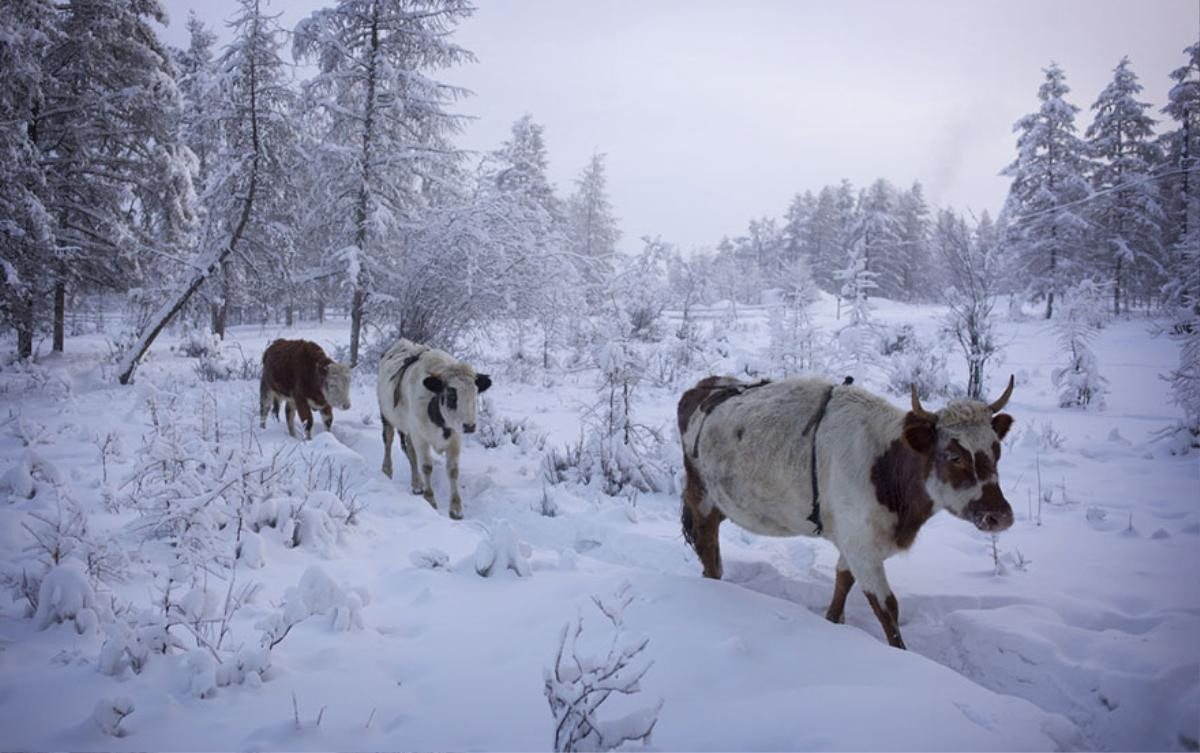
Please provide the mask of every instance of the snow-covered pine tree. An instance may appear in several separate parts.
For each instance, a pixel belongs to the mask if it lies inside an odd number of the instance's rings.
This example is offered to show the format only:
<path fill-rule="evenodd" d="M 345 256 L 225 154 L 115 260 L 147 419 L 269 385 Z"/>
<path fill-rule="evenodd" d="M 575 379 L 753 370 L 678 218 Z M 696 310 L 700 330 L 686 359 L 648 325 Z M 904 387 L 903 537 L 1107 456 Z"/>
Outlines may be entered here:
<path fill-rule="evenodd" d="M 541 366 L 548 369 L 552 342 L 565 332 L 565 320 L 578 311 L 573 296 L 579 287 L 575 282 L 585 270 L 574 267 L 570 270 L 563 268 L 572 244 L 570 235 L 567 209 L 556 195 L 547 175 L 549 162 L 543 127 L 526 114 L 513 123 L 510 139 L 491 155 L 496 166 L 493 179 L 498 192 L 513 206 L 514 217 L 520 217 L 530 245 L 522 251 L 523 257 L 542 267 L 542 275 L 551 275 L 557 284 L 545 285 L 544 279 L 527 281 L 523 291 L 510 296 L 507 317 L 516 325 L 518 334 L 517 353 L 523 356 L 525 325 L 527 321 L 537 322 L 541 330 Z"/>
<path fill-rule="evenodd" d="M 1142 88 L 1124 56 L 1114 70 L 1114 77 L 1092 106 L 1096 116 L 1086 132 L 1092 165 L 1091 184 L 1095 195 L 1088 207 L 1098 264 L 1109 270 L 1112 282 L 1113 314 L 1120 315 L 1123 306 L 1127 311 L 1132 295 L 1145 299 L 1162 284 L 1156 270 L 1162 267 L 1161 224 L 1163 214 L 1159 205 L 1158 187 L 1149 178 L 1162 155 L 1153 140 L 1153 120 L 1147 113 L 1150 105 L 1136 99 Z"/>
<path fill-rule="evenodd" d="M 188 18 L 189 46 L 184 50 L 172 49 L 172 56 L 179 74 L 178 85 L 181 97 L 180 136 L 198 160 L 194 180 L 198 197 L 197 211 L 200 247 L 208 247 L 222 240 L 210 238 L 209 231 L 217 229 L 210 224 L 207 210 L 210 200 L 206 192 L 221 144 L 220 117 L 222 105 L 214 47 L 218 36 L 197 18 L 193 11 Z M 223 292 L 230 268 L 226 264 L 223 275 L 206 282 L 198 294 L 208 302 L 211 329 L 223 337 L 224 319 L 227 311 L 228 297 Z"/>
<path fill-rule="evenodd" d="M 1099 372 L 1098 362 L 1091 345 L 1097 331 L 1097 321 L 1102 320 L 1106 310 L 1107 286 L 1086 278 L 1065 293 L 1060 315 L 1053 326 L 1060 347 L 1067 360 L 1066 365 L 1052 370 L 1052 382 L 1059 390 L 1059 407 L 1103 407 L 1107 381 Z"/>
<path fill-rule="evenodd" d="M 1186 48 L 1187 63 L 1171 73 L 1173 83 L 1165 111 L 1176 125 L 1163 136 L 1166 174 L 1161 182 L 1166 212 L 1164 245 L 1168 250 L 1168 281 L 1163 290 L 1167 309 L 1173 319 L 1169 335 L 1180 343 L 1179 366 L 1167 377 L 1171 380 L 1172 399 L 1183 411 L 1184 417 L 1174 428 L 1177 452 L 1184 453 L 1200 446 L 1200 41 Z"/>
<path fill-rule="evenodd" d="M 899 297 L 903 287 L 904 267 L 907 260 L 901 253 L 901 239 L 902 227 L 896 217 L 897 202 L 895 189 L 885 179 L 878 179 L 867 189 L 860 193 L 853 232 L 854 236 L 861 239 L 862 252 L 866 270 L 874 273 L 878 294 L 888 298 Z"/>
<path fill-rule="evenodd" d="M 811 270 L 812 264 L 812 251 L 808 244 L 810 229 L 817 207 L 817 200 L 810 190 L 795 195 L 786 213 L 782 230 L 782 240 L 783 246 L 781 251 L 782 261 L 786 264 L 802 258 Z"/>
<path fill-rule="evenodd" d="M 258 306 L 261 321 L 269 316 L 262 302 L 273 301 L 291 323 L 294 308 L 299 192 L 297 167 L 303 160 L 292 115 L 294 94 L 289 85 L 289 70 L 280 53 L 286 36 L 273 17 L 265 13 L 259 0 L 238 0 L 238 10 L 228 23 L 233 37 L 218 59 L 219 106 L 216 112 L 222 136 L 214 160 L 222 167 L 210 173 L 205 192 L 209 243 L 225 244 L 239 219 L 249 177 L 246 171 L 228 167 L 241 165 L 254 148 L 253 141 L 257 137 L 260 151 L 256 196 L 241 245 L 222 264 L 223 291 L 216 330 L 223 337 L 229 305 Z"/>
<path fill-rule="evenodd" d="M 1069 91 L 1062 69 L 1054 62 L 1044 71 L 1045 79 L 1037 94 L 1042 103 L 1039 110 L 1018 120 L 1013 130 L 1018 133 L 1018 158 L 1001 172 L 1013 178 L 1006 209 L 1009 214 L 1010 245 L 1018 256 L 1031 291 L 1046 302 L 1046 319 L 1052 318 L 1055 294 L 1080 278 L 1088 225 L 1082 203 L 1088 196 L 1086 146 L 1075 134 L 1075 115 L 1079 108 L 1063 99 Z"/>
<path fill-rule="evenodd" d="M 31 124 L 46 172 L 48 208 L 57 221 L 54 252 L 44 273 L 53 280 L 54 350 L 62 350 L 67 286 L 84 285 L 126 289 L 149 271 L 147 255 L 171 255 L 192 246 L 196 203 L 192 180 L 196 159 L 179 137 L 180 103 L 172 60 L 151 26 L 151 22 L 166 23 L 166 14 L 158 0 L 71 0 L 59 7 L 60 23 L 44 59 L 46 102 Z"/>
<path fill-rule="evenodd" d="M 600 304 L 605 280 L 611 276 L 618 242 L 621 234 L 607 192 L 607 182 L 604 153 L 595 153 L 576 181 L 576 190 L 567 203 L 567 235 L 574 262 L 584 280 L 589 307 L 594 308 Z"/>
<path fill-rule="evenodd" d="M 944 328 L 958 344 L 966 360 L 968 368 L 967 397 L 982 400 L 986 364 L 998 354 L 1000 347 L 994 328 L 993 314 L 1001 276 L 999 245 L 1000 234 L 985 211 L 973 233 L 962 218 L 950 210 L 941 210 L 933 232 L 934 245 L 945 279 L 943 299 L 949 310 Z"/>
<path fill-rule="evenodd" d="M 334 7 L 317 10 L 297 26 L 293 48 L 297 59 L 318 63 L 319 73 L 304 84 L 305 97 L 327 115 L 326 159 L 334 168 L 324 174 L 331 183 L 329 211 L 341 227 L 342 244 L 334 252 L 344 266 L 352 291 L 351 310 L 350 363 L 357 364 L 365 309 L 382 257 L 416 251 L 402 246 L 402 230 L 418 217 L 429 182 L 439 177 L 447 162 L 456 163 L 460 155 L 447 140 L 462 122 L 446 108 L 466 93 L 462 89 L 433 80 L 428 73 L 474 58 L 471 53 L 450 40 L 452 28 L 474 10 L 466 0 L 339 0 Z"/>
<path fill-rule="evenodd" d="M 845 267 L 835 273 L 835 278 L 841 283 L 840 294 L 845 303 L 848 322 L 837 333 L 836 337 L 842 365 L 847 368 L 859 368 L 875 364 L 879 357 L 878 334 L 872 316 L 873 307 L 869 299 L 870 292 L 876 288 L 876 273 L 867 268 L 863 240 L 861 236 L 849 246 Z"/>
<path fill-rule="evenodd" d="M 821 289 L 836 294 L 838 290 L 834 274 L 840 267 L 842 252 L 840 237 L 841 230 L 837 191 L 831 186 L 825 186 L 818 194 L 813 212 L 805 233 L 804 244 L 809 253 L 814 280 Z"/>
<path fill-rule="evenodd" d="M 45 106 L 45 77 L 42 66 L 44 53 L 55 33 L 53 26 L 56 20 L 52 4 L 47 0 L 13 0 L 0 15 L 0 69 L 5 73 L 0 79 L 0 112 L 6 113 L 0 121 L 0 322 L 12 326 L 18 334 L 18 358 L 30 358 L 33 352 L 36 301 L 44 294 L 44 261 L 51 256 L 55 230 L 53 217 L 46 209 L 46 182 L 39 158 L 36 131 L 30 129 Z"/>
<path fill-rule="evenodd" d="M 894 257 L 897 261 L 898 271 L 894 271 L 897 284 L 895 294 L 901 300 L 912 302 L 929 298 L 938 287 L 931 263 L 929 242 L 930 228 L 930 210 L 925 200 L 921 183 L 915 180 L 910 189 L 899 193 L 896 210 L 899 237 Z"/>
<path fill-rule="evenodd" d="M 818 291 L 804 259 L 798 258 L 786 263 L 779 279 L 780 296 L 777 303 L 770 308 L 768 324 L 769 328 L 768 359 L 779 366 L 784 377 L 808 371 L 817 371 L 815 340 L 815 330 L 809 308 L 816 299 Z"/>

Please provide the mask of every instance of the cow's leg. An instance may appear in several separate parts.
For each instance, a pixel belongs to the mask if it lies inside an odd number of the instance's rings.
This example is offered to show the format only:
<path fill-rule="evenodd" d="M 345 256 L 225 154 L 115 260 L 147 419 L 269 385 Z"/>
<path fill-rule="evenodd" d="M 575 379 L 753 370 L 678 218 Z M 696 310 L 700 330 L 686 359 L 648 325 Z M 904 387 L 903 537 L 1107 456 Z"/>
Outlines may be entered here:
<path fill-rule="evenodd" d="M 381 413 L 380 417 L 382 425 L 382 436 L 384 447 L 384 453 L 381 471 L 390 479 L 393 475 L 393 470 L 391 457 L 392 451 L 392 446 L 395 434 L 395 429 L 385 416 Z"/>
<path fill-rule="evenodd" d="M 265 429 L 266 418 L 271 407 L 272 401 L 272 396 L 270 391 L 267 386 L 265 381 L 260 381 L 260 429 Z"/>
<path fill-rule="evenodd" d="M 451 489 L 451 499 L 449 511 L 450 519 L 461 520 L 463 516 L 461 499 L 458 486 L 459 472 L 459 461 L 461 449 L 461 434 L 455 433 L 452 437 L 446 449 L 447 472 Z"/>
<path fill-rule="evenodd" d="M 432 479 L 433 464 L 430 446 L 424 442 L 414 441 L 414 437 L 410 435 L 409 440 L 414 446 L 414 453 L 420 461 L 421 478 L 423 486 L 423 496 L 432 508 L 437 509 L 437 505 L 434 495 Z"/>
<path fill-rule="evenodd" d="M 333 421 L 333 413 L 332 406 L 328 405 L 320 409 L 320 411 L 326 431 L 330 431 Z"/>
<path fill-rule="evenodd" d="M 852 576 L 860 585 L 885 634 L 890 645 L 904 650 L 905 646 L 898 627 L 899 619 L 898 603 L 888 584 L 882 560 L 875 555 L 865 554 L 858 556 L 851 554 L 847 559 Z"/>
<path fill-rule="evenodd" d="M 290 399 L 285 399 L 285 415 L 289 436 L 296 437 L 293 425 L 293 420 L 295 413 L 294 402 Z"/>
<path fill-rule="evenodd" d="M 832 600 L 826 614 L 826 618 L 833 623 L 844 623 L 844 607 L 847 596 L 855 582 L 855 577 L 851 572 L 844 556 L 839 556 L 836 569 L 836 582 Z"/>
<path fill-rule="evenodd" d="M 312 436 L 312 429 L 314 417 L 307 401 L 303 399 L 296 401 L 296 410 L 301 423 L 304 426 L 306 439 L 311 440 Z"/>
<path fill-rule="evenodd" d="M 704 500 L 705 488 L 698 471 L 685 453 L 684 461 L 685 477 L 681 522 L 685 539 L 693 547 L 702 563 L 705 577 L 716 579 L 721 579 L 723 572 L 719 546 L 719 527 L 725 516 L 714 507 L 704 512 L 706 505 Z"/>
<path fill-rule="evenodd" d="M 405 450 L 406 456 L 410 464 L 410 488 L 413 494 L 420 495 L 424 494 L 424 485 L 421 478 L 418 466 L 416 451 L 411 437 L 403 432 L 399 432 L 402 446 Z"/>

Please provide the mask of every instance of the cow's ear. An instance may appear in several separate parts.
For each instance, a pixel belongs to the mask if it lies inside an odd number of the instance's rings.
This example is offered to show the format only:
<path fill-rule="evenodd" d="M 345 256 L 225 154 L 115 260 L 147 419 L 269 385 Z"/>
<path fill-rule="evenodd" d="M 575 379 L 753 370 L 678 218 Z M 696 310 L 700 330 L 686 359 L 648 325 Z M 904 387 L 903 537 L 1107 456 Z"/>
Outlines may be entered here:
<path fill-rule="evenodd" d="M 936 427 L 934 423 L 911 412 L 906 415 L 902 436 L 905 443 L 916 452 L 923 454 L 930 454 L 936 443 Z"/>
<path fill-rule="evenodd" d="M 486 391 L 492 384 L 489 374 L 480 373 L 475 376 L 475 384 L 479 393 Z"/>
<path fill-rule="evenodd" d="M 441 393 L 445 387 L 443 380 L 438 377 L 430 375 L 423 380 L 423 385 L 430 391 L 434 393 Z"/>
<path fill-rule="evenodd" d="M 1012 425 L 1014 420 L 1012 416 L 1003 412 L 992 417 L 992 426 L 998 437 L 1002 439 L 1005 437 Z"/>

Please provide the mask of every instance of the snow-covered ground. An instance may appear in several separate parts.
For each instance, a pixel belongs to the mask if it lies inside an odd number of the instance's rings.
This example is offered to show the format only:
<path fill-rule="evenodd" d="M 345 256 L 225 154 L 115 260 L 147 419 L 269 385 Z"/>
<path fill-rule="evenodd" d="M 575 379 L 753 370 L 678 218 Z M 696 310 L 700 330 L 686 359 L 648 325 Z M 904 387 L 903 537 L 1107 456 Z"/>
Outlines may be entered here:
<path fill-rule="evenodd" d="M 503 342 L 481 342 L 479 367 L 493 374 L 492 421 L 525 419 L 546 436 L 489 448 L 470 440 L 462 458 L 465 521 L 448 520 L 444 468 L 436 468 L 438 512 L 408 491 L 407 464 L 397 457 L 394 481 L 380 474 L 382 447 L 372 373 L 356 374 L 352 408 L 302 444 L 274 421 L 257 429 L 257 384 L 250 380 L 202 381 L 174 335 L 160 338 L 130 388 L 114 386 L 102 335 L 69 338 L 66 355 L 0 373 L 0 733 L 0 749 L 457 749 L 550 749 L 555 729 L 543 687 L 564 625 L 582 615 L 581 653 L 601 653 L 616 629 L 592 603 L 630 595 L 617 644 L 648 637 L 643 658 L 653 660 L 634 696 L 614 696 L 598 713 L 605 720 L 664 702 L 649 747 L 665 750 L 909 750 L 1196 749 L 1200 731 L 1200 479 L 1196 456 L 1174 457 L 1153 436 L 1176 416 L 1160 377 L 1177 359 L 1173 343 L 1150 335 L 1147 320 L 1115 321 L 1098 335 L 1095 350 L 1111 390 L 1104 410 L 1060 410 L 1049 375 L 1061 356 L 1043 321 L 1002 322 L 1006 361 L 989 372 L 992 394 L 1011 371 L 1019 383 L 1008 410 L 1017 419 L 999 468 L 1018 520 L 998 541 L 999 568 L 990 537 L 944 514 L 928 522 L 911 551 L 887 563 L 909 652 L 890 649 L 859 590 L 849 598 L 845 626 L 824 621 L 837 555 L 829 543 L 812 539 L 768 539 L 723 526 L 724 582 L 708 581 L 680 535 L 677 491 L 612 498 L 593 487 L 544 483 L 542 454 L 579 439 L 581 411 L 596 401 L 594 369 L 559 369 L 517 382 Z M 200 509 L 182 527 L 160 515 L 165 473 L 188 491 L 174 502 L 195 511 L 220 494 L 248 499 L 242 526 L 221 528 Z M 235 328 L 226 347 L 253 361 L 277 335 L 310 337 L 331 352 L 347 331 L 341 321 L 322 326 Z M 742 307 L 726 362 L 760 363 L 767 330 L 763 310 Z M 680 387 L 645 387 L 638 392 L 639 419 L 675 438 L 671 418 Z M 877 317 L 935 337 L 938 309 L 880 302 Z M 64 542 L 63 563 L 40 588 L 38 613 L 20 593 L 21 575 L 40 580 L 51 554 L 36 540 Z M 226 594 L 245 595 L 217 652 L 197 647 L 218 635 Z M 190 614 L 192 623 L 155 634 L 169 577 L 174 614 Z M 476 573 L 483 541 L 501 556 L 491 578 Z M 226 568 L 204 563 L 211 551 L 231 562 L 241 541 L 232 591 Z M 525 577 L 502 567 L 506 555 L 530 566 Z M 830 330 L 834 311 L 825 299 L 816 322 Z M 295 626 L 267 653 L 261 640 Z M 859 382 L 880 389 L 884 378 L 857 373 Z"/>

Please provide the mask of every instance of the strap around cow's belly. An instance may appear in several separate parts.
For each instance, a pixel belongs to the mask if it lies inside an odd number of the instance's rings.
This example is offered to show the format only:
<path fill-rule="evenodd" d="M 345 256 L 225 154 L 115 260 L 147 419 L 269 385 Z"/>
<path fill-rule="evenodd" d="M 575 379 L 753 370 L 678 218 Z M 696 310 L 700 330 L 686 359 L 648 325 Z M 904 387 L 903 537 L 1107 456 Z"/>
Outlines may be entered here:
<path fill-rule="evenodd" d="M 414 355 L 407 357 L 403 362 L 400 368 L 393 377 L 394 384 L 393 397 L 393 406 L 400 405 L 402 395 L 401 390 L 402 379 L 409 368 L 425 354 L 431 349 L 427 347 Z"/>
<path fill-rule="evenodd" d="M 829 385 L 824 392 L 817 411 L 810 419 L 802 431 L 800 436 L 806 436 L 811 429 L 812 434 L 810 470 L 812 497 L 812 511 L 806 519 L 814 524 L 816 536 L 823 533 L 823 525 L 820 518 L 819 489 L 817 467 L 817 431 L 826 411 L 836 385 Z M 843 382 L 843 386 L 853 384 L 853 377 L 846 376 Z"/>

